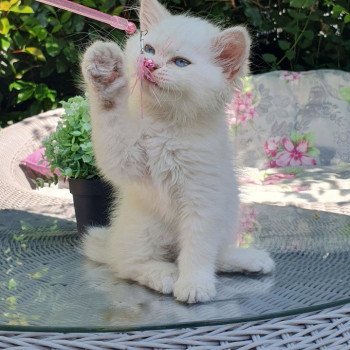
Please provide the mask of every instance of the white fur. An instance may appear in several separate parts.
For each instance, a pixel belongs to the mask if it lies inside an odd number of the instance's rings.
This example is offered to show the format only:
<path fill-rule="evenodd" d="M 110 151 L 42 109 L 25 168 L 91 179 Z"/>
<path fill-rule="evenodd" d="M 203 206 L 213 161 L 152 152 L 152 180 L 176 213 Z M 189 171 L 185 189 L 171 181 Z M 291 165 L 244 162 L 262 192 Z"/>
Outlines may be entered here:
<path fill-rule="evenodd" d="M 239 202 L 231 149 L 224 110 L 225 105 L 232 93 L 235 82 L 246 69 L 250 42 L 246 29 L 237 26 L 233 31 L 238 32 L 237 51 L 233 54 L 232 69 L 225 53 L 225 62 L 220 67 L 220 53 L 226 46 L 227 30 L 223 36 L 219 28 L 203 20 L 185 16 L 172 16 L 154 0 L 142 0 L 140 19 L 148 31 L 144 42 L 153 46 L 157 52 L 152 58 L 161 67 L 154 72 L 158 87 L 144 80 L 142 86 L 142 107 L 139 80 L 131 94 L 130 90 L 135 84 L 136 65 L 139 54 L 139 39 L 138 34 L 129 39 L 124 53 L 116 43 L 96 42 L 86 50 L 82 63 L 82 68 L 90 103 L 92 123 L 92 136 L 97 163 L 103 174 L 119 191 L 121 197 L 110 226 L 105 229 L 91 229 L 84 242 L 84 253 L 92 260 L 108 264 L 118 277 L 133 280 L 163 293 L 173 293 L 178 300 L 190 303 L 209 301 L 215 296 L 215 271 L 239 271 L 270 272 L 274 265 L 268 254 L 260 251 L 229 248 L 237 239 Z M 176 56 L 181 56 L 193 62 L 189 66 L 182 68 L 176 66 L 171 60 Z"/>

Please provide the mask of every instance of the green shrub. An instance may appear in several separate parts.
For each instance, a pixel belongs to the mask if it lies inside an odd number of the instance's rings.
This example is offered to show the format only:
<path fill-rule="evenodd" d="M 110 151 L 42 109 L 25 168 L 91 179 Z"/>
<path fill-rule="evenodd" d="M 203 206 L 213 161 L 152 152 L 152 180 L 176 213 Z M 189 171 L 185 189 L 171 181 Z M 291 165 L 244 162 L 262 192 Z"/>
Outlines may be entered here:
<path fill-rule="evenodd" d="M 79 66 L 79 52 L 91 41 L 100 36 L 122 41 L 125 35 L 120 31 L 69 12 L 55 9 L 32 0 L 6 0 L 0 2 L 0 106 L 1 113 L 0 127 L 6 125 L 9 120 L 16 121 L 41 111 L 56 107 L 59 101 L 78 94 Z M 337 68 L 350 71 L 350 27 L 349 0 L 281 0 L 277 1 L 263 0 L 169 0 L 163 2 L 175 12 L 191 11 L 196 14 L 215 20 L 226 26 L 244 22 L 250 29 L 254 37 L 254 44 L 252 60 L 252 71 L 256 73 L 277 69 L 306 70 L 321 68 Z M 134 0 L 73 0 L 111 14 L 121 15 L 136 22 L 136 13 L 129 9 Z"/>
<path fill-rule="evenodd" d="M 5 126 L 8 121 L 16 121 L 44 110 L 57 107 L 59 101 L 78 94 L 79 66 L 79 53 L 86 43 L 93 40 L 101 32 L 101 36 L 106 36 L 107 28 L 85 18 L 81 16 L 47 6 L 33 0 L 6 0 L 0 2 L 0 109 L 1 113 L 0 126 Z M 80 0 L 82 4 L 92 7 L 98 8 L 102 11 L 117 14 L 121 12 L 124 8 L 118 0 Z M 117 30 L 112 30 L 109 26 L 107 35 L 113 38 L 122 38 L 123 34 Z"/>
<path fill-rule="evenodd" d="M 98 177 L 98 172 L 95 166 L 91 137 L 91 127 L 89 113 L 88 102 L 81 96 L 71 97 L 67 102 L 62 102 L 62 106 L 65 110 L 55 132 L 50 135 L 44 142 L 44 147 L 46 147 L 45 156 L 50 165 L 52 173 L 58 169 L 63 177 L 89 179 Z"/>
<path fill-rule="evenodd" d="M 281 69 L 301 71 L 306 70 L 326 68 L 350 71 L 350 0 L 283 0 L 274 2 L 270 1 L 244 1 L 244 11 L 248 22 L 253 29 L 257 36 L 256 41 L 258 45 L 254 54 L 260 56 L 255 59 L 256 66 L 252 68 L 256 71 L 263 71 Z"/>

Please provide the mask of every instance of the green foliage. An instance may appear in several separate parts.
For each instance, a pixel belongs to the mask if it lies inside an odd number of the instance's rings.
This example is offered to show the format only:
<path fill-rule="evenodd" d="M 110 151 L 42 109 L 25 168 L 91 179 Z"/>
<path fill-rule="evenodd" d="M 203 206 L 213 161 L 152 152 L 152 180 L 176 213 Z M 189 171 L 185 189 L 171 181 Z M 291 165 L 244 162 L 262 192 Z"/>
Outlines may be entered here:
<path fill-rule="evenodd" d="M 350 71 L 350 1 L 346 0 L 282 0 L 277 2 L 263 1 L 242 1 L 241 6 L 245 7 L 244 11 L 251 26 L 257 35 L 254 64 L 253 70 L 261 72 L 270 70 L 283 69 L 299 71 L 322 68 L 342 69 L 343 70 Z M 252 10 L 259 8 L 259 12 L 252 12 Z"/>
<path fill-rule="evenodd" d="M 78 94 L 79 68 L 79 54 L 86 45 L 97 37 L 108 37 L 115 41 L 123 38 L 122 32 L 86 19 L 81 16 L 45 5 L 34 0 L 6 0 L 0 2 L 0 108 L 1 114 L 0 127 L 6 126 L 9 121 L 16 121 L 43 111 L 57 107 L 59 101 Z M 125 2 L 117 0 L 99 0 L 95 1 L 87 0 L 73 1 L 110 13 L 123 11 Z M 122 16 L 128 16 L 127 12 Z"/>
<path fill-rule="evenodd" d="M 55 132 L 50 135 L 43 143 L 46 148 L 45 157 L 51 166 L 51 171 L 54 172 L 57 168 L 61 173 L 63 177 L 89 179 L 98 177 L 98 173 L 95 164 L 91 139 L 91 127 L 88 106 L 88 102 L 81 96 L 71 97 L 67 102 L 62 102 L 62 106 L 65 110 Z"/>
<path fill-rule="evenodd" d="M 124 34 L 120 31 L 66 11 L 56 9 L 33 0 L 6 0 L 0 2 L 0 105 L 1 114 L 0 126 L 6 126 L 8 121 L 12 120 L 16 121 L 44 110 L 56 107 L 59 101 L 78 94 L 79 68 L 79 54 L 89 42 L 100 37 L 118 41 L 124 41 Z M 297 70 L 297 71 L 321 68 L 336 68 L 350 71 L 350 0 L 281 0 L 277 1 L 265 0 L 162 0 L 174 13 L 188 11 L 226 26 L 241 23 L 246 24 L 252 33 L 254 43 L 252 59 L 252 71 L 258 73 L 278 69 Z M 73 0 L 107 13 L 123 16 L 137 23 L 137 16 L 134 10 L 130 10 L 130 6 L 134 5 L 135 0 Z"/>

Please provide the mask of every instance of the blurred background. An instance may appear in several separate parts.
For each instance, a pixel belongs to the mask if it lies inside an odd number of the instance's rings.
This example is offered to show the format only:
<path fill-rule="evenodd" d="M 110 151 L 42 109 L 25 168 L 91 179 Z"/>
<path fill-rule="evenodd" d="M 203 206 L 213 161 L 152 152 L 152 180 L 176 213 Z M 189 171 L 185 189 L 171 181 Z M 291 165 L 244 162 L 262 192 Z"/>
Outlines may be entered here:
<path fill-rule="evenodd" d="M 80 93 L 79 86 L 79 56 L 89 42 L 101 38 L 107 38 L 121 42 L 125 39 L 123 32 L 75 14 L 44 5 L 33 0 L 1 0 L 0 5 L 0 128 L 16 122 L 24 118 L 59 106 L 59 102 Z M 350 0 L 280 0 L 276 1 L 258 0 L 162 0 L 164 4 L 175 13 L 186 11 L 209 19 L 225 27 L 236 24 L 245 24 L 252 34 L 254 43 L 251 70 L 255 74 L 279 69 L 297 71 L 316 69 L 340 69 L 350 72 Z M 110 14 L 123 16 L 137 24 L 134 0 L 74 0 L 74 1 Z"/>

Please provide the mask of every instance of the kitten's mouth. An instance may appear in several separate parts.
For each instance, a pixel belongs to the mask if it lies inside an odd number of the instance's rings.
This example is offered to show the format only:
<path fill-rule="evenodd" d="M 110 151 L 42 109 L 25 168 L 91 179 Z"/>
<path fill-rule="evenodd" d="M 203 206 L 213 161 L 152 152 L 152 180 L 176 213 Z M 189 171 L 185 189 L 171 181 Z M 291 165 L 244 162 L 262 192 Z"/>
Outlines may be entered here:
<path fill-rule="evenodd" d="M 149 83 L 154 86 L 159 86 L 158 82 L 157 82 L 153 76 L 152 76 L 151 80 L 149 77 L 145 76 L 143 80 L 147 82 L 148 83 Z"/>
<path fill-rule="evenodd" d="M 162 81 L 160 81 L 154 77 L 151 78 L 153 79 L 149 79 L 145 77 L 146 78 L 142 79 L 143 83 L 145 83 L 144 86 L 148 86 L 150 88 L 154 89 L 154 88 L 158 89 L 162 89 L 163 88 L 161 82 Z"/>
<path fill-rule="evenodd" d="M 140 57 L 138 61 L 137 72 L 137 74 L 140 79 L 156 85 L 157 85 L 157 81 L 153 75 L 153 73 L 157 66 L 156 65 L 152 59 L 143 57 Z"/>

